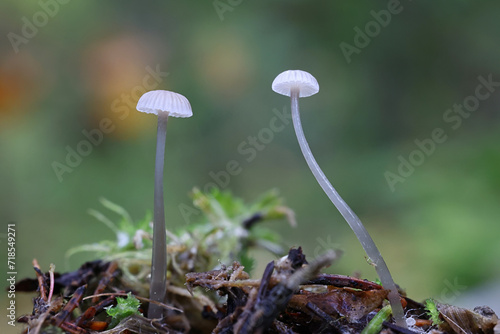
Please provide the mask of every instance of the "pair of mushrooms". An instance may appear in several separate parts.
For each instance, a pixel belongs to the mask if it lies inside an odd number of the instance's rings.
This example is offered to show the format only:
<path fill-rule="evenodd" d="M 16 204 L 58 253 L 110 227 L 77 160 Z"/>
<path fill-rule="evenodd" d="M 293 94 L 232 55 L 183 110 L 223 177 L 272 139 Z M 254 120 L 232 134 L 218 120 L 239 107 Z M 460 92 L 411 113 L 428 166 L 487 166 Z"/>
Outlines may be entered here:
<path fill-rule="evenodd" d="M 299 98 L 314 95 L 320 90 L 317 80 L 309 73 L 298 70 L 289 70 L 278 75 L 272 83 L 272 89 L 279 94 L 291 97 L 291 108 L 294 127 L 301 150 L 308 165 L 316 179 L 328 197 L 340 212 L 355 234 L 369 257 L 374 264 L 378 275 L 385 289 L 389 290 L 389 299 L 394 317 L 398 325 L 406 327 L 405 318 L 397 288 L 384 260 L 370 235 L 358 217 L 341 197 L 329 181 L 317 163 L 308 145 L 302 129 L 299 111 Z M 160 302 L 164 301 L 167 283 L 166 278 L 167 261 L 165 223 L 163 195 L 163 170 L 167 121 L 169 116 L 176 117 L 192 117 L 192 111 L 188 100 L 183 96 L 174 92 L 157 90 L 145 93 L 140 99 L 137 106 L 137 110 L 147 113 L 152 113 L 158 115 L 158 126 L 155 171 L 153 240 L 153 250 L 151 274 L 150 299 Z M 160 318 L 163 314 L 163 309 L 155 304 L 150 304 L 148 318 Z"/>

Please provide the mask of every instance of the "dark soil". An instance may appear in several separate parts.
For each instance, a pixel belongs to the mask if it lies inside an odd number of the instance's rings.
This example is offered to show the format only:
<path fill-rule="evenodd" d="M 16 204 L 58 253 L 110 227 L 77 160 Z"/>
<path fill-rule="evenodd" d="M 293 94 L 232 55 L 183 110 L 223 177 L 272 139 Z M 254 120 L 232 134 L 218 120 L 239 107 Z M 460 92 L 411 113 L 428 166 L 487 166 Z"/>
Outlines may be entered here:
<path fill-rule="evenodd" d="M 386 305 L 388 291 L 376 283 L 357 278 L 337 275 L 319 274 L 320 270 L 335 260 L 335 253 L 329 253 L 309 264 L 301 248 L 290 250 L 288 257 L 269 263 L 261 279 L 251 279 L 239 262 L 212 271 L 186 274 L 185 286 L 169 286 L 163 319 L 149 319 L 139 314 L 131 315 L 122 320 L 114 327 L 110 328 L 111 318 L 105 309 L 116 304 L 116 297 L 123 297 L 130 292 L 141 301 L 139 312 L 147 315 L 148 299 L 141 297 L 139 293 L 145 287 L 135 288 L 123 279 L 122 272 L 116 262 L 93 261 L 83 264 L 77 271 L 60 274 L 43 273 L 34 260 L 36 279 L 24 279 L 15 287 L 19 291 L 38 291 L 39 295 L 33 299 L 33 314 L 21 317 L 18 321 L 27 325 L 23 333 L 70 333 L 74 334 L 97 333 L 321 333 L 422 333 L 468 333 L 491 334 L 499 332 L 498 318 L 491 309 L 485 306 L 469 310 L 436 303 L 437 312 L 432 319 L 426 306 L 401 294 L 401 299 L 408 321 L 408 328 L 399 327 L 392 321 L 390 314 L 384 319 L 380 310 Z"/>

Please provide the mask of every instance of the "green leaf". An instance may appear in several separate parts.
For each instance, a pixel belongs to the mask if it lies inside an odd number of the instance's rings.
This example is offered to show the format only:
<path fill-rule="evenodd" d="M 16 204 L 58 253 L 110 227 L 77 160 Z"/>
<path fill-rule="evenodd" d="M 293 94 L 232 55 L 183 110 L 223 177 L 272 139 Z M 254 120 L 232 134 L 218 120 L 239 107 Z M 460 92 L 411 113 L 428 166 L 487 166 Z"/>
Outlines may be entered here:
<path fill-rule="evenodd" d="M 112 328 L 116 326 L 120 321 L 132 315 L 143 315 L 138 309 L 140 305 L 140 301 L 136 298 L 129 292 L 126 299 L 119 297 L 116 298 L 117 304 L 116 306 L 112 306 L 105 308 L 108 315 L 112 317 L 112 320 L 108 328 Z"/>
<path fill-rule="evenodd" d="M 427 299 L 425 302 L 425 309 L 427 310 L 427 314 L 434 325 L 438 325 L 442 323 L 442 321 L 440 318 L 440 313 L 433 299 Z"/>
<path fill-rule="evenodd" d="M 103 206 L 121 216 L 123 220 L 131 226 L 133 226 L 133 222 L 128 212 L 122 207 L 117 204 L 110 201 L 105 198 L 100 198 L 100 201 Z"/>
<path fill-rule="evenodd" d="M 381 331 L 383 322 L 388 320 L 392 313 L 392 309 L 391 309 L 390 305 L 387 305 L 382 308 L 372 319 L 363 330 L 360 334 L 377 334 Z"/>
<path fill-rule="evenodd" d="M 109 228 L 116 234 L 120 232 L 119 228 L 110 220 L 104 215 L 98 211 L 93 209 L 90 209 L 89 208 L 88 213 L 99 221 L 106 225 Z"/>

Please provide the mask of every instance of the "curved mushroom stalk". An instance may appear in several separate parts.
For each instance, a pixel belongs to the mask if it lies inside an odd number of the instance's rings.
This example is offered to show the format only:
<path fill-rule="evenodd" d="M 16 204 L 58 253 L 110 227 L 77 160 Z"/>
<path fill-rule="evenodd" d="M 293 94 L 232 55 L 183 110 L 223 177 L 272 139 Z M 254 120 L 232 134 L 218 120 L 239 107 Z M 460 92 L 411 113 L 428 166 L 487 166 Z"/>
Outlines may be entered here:
<path fill-rule="evenodd" d="M 378 275 L 385 289 L 389 290 L 389 299 L 394 317 L 398 325 L 405 328 L 407 327 L 403 310 L 398 291 L 387 266 L 382 256 L 368 232 L 358 217 L 341 197 L 329 181 L 317 163 L 310 149 L 304 134 L 301 123 L 299 109 L 299 97 L 304 97 L 312 95 L 319 91 L 319 86 L 315 78 L 307 72 L 301 71 L 286 71 L 279 75 L 273 83 L 273 90 L 283 95 L 291 96 L 291 103 L 292 119 L 299 144 L 304 157 L 311 171 L 327 196 L 339 211 L 351 228 L 360 242 L 363 248 L 368 256 L 374 264 Z"/>

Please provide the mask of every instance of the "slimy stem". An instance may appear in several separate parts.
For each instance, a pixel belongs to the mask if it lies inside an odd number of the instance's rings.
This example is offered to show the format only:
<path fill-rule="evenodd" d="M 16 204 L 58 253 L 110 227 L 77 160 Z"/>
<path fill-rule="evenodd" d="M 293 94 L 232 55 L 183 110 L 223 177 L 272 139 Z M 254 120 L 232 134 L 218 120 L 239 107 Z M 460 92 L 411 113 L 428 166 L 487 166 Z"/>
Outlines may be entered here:
<path fill-rule="evenodd" d="M 150 299 L 158 302 L 163 303 L 165 297 L 167 285 L 166 277 L 167 265 L 167 254 L 166 239 L 165 220 L 163 190 L 163 174 L 166 134 L 166 130 L 168 118 L 168 114 L 164 112 L 158 112 L 157 143 L 156 149 L 155 172 L 154 203 L 153 237 L 152 254 L 151 279 L 150 290 Z M 157 304 L 149 303 L 148 317 L 151 319 L 161 318 L 163 315 L 163 308 Z"/>
<path fill-rule="evenodd" d="M 308 165 L 311 171 L 327 196 L 336 207 L 347 222 L 357 237 L 368 256 L 374 264 L 377 273 L 382 283 L 383 287 L 389 291 L 388 297 L 394 317 L 398 326 L 405 328 L 407 327 L 398 291 L 387 266 L 382 256 L 368 232 L 358 217 L 341 197 L 329 181 L 317 163 L 310 149 L 303 132 L 300 118 L 298 101 L 299 97 L 299 89 L 292 89 L 291 94 L 291 104 L 292 118 L 295 130 L 301 150 Z"/>

